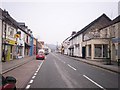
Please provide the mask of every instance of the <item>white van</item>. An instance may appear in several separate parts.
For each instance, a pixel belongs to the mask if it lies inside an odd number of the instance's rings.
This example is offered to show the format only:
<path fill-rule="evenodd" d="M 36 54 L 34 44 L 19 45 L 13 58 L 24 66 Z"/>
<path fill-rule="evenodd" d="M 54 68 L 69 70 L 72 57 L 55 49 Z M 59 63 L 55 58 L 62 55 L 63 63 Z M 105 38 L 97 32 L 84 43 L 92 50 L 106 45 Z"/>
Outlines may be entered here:
<path fill-rule="evenodd" d="M 45 53 L 44 49 L 41 49 L 37 52 L 40 53 Z"/>

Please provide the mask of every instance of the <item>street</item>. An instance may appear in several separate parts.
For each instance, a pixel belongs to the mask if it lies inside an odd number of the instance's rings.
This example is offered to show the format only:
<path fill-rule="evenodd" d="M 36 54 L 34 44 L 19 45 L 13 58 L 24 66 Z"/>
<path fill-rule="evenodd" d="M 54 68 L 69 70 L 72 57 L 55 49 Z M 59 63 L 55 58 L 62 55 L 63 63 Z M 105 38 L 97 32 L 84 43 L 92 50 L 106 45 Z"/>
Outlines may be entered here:
<path fill-rule="evenodd" d="M 34 0 L 31 2 L 26 1 L 21 3 L 17 0 L 17 2 L 12 2 L 10 3 L 6 2 L 2 2 L 0 9 L 0 62 L 1 71 L 0 76 L 0 89 L 5 90 L 8 88 L 17 90 L 20 89 L 30 90 L 37 89 L 70 89 L 74 90 L 79 89 L 86 89 L 115 90 L 120 90 L 120 28 L 119 30 L 120 23 L 120 16 L 119 11 L 120 5 L 120 1 L 114 1 L 110 2 L 103 0 L 106 2 L 98 1 L 99 2 L 89 1 L 85 2 L 77 0 L 44 0 L 37 0 L 39 1 Z"/>
<path fill-rule="evenodd" d="M 38 67 L 33 75 L 31 75 L 31 77 L 28 82 L 26 86 L 26 89 L 41 88 L 99 88 L 105 90 L 108 88 L 118 88 L 118 74 L 107 70 L 103 69 L 78 61 L 72 59 L 67 56 L 56 53 L 50 53 L 50 54 L 46 56 L 46 60 L 44 61 L 39 61 L 42 63 L 39 63 L 39 67 Z"/>

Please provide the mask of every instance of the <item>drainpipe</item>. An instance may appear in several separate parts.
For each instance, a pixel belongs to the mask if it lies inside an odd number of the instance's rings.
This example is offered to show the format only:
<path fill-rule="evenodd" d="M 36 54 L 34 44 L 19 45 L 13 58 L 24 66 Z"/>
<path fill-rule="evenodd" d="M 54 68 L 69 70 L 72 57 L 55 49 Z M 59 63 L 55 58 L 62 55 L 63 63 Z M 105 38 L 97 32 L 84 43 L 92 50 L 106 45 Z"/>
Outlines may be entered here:
<path fill-rule="evenodd" d="M 6 62 L 6 53 L 7 55 L 6 50 L 6 22 L 5 24 L 5 30 L 4 43 L 4 58 L 3 62 Z M 3 30 L 3 32 L 4 32 L 4 31 Z"/>

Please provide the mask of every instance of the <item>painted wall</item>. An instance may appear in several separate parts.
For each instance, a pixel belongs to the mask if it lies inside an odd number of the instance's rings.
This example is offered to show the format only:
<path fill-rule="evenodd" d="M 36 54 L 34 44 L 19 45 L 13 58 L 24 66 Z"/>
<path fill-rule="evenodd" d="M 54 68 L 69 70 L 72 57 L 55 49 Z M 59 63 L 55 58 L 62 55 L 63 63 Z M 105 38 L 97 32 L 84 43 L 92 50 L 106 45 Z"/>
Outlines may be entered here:
<path fill-rule="evenodd" d="M 25 43 L 24 40 L 25 40 L 25 35 L 24 32 L 19 29 L 17 30 L 21 32 L 20 38 L 17 39 L 17 47 L 20 47 L 21 46 L 21 52 L 23 54 L 19 55 L 19 57 L 18 58 L 23 58 L 25 54 L 24 54 L 24 50 L 25 50 Z M 17 49 L 18 50 L 18 49 Z M 18 51 L 17 52 L 18 52 Z"/>
<path fill-rule="evenodd" d="M 30 51 L 30 56 L 34 55 L 33 54 L 34 45 L 33 44 L 33 36 L 31 36 L 30 39 L 30 46 L 31 44 Z"/>
<path fill-rule="evenodd" d="M 0 63 L 2 60 L 2 10 L 0 8 Z"/>

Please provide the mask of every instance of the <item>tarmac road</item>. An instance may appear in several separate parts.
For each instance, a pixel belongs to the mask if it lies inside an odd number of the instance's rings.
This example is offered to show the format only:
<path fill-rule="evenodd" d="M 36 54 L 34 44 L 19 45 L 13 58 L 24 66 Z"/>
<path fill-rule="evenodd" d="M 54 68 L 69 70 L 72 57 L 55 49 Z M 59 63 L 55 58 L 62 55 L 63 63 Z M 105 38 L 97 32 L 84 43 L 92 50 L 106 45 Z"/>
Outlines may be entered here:
<path fill-rule="evenodd" d="M 113 72 L 103 69 L 87 64 L 82 62 L 76 61 L 71 58 L 69 58 L 63 55 L 54 53 L 50 53 L 47 57 L 46 60 L 39 64 L 39 66 L 26 86 L 26 89 L 41 88 L 91 88 L 96 88 L 105 90 L 109 88 L 118 88 L 118 73 Z"/>

